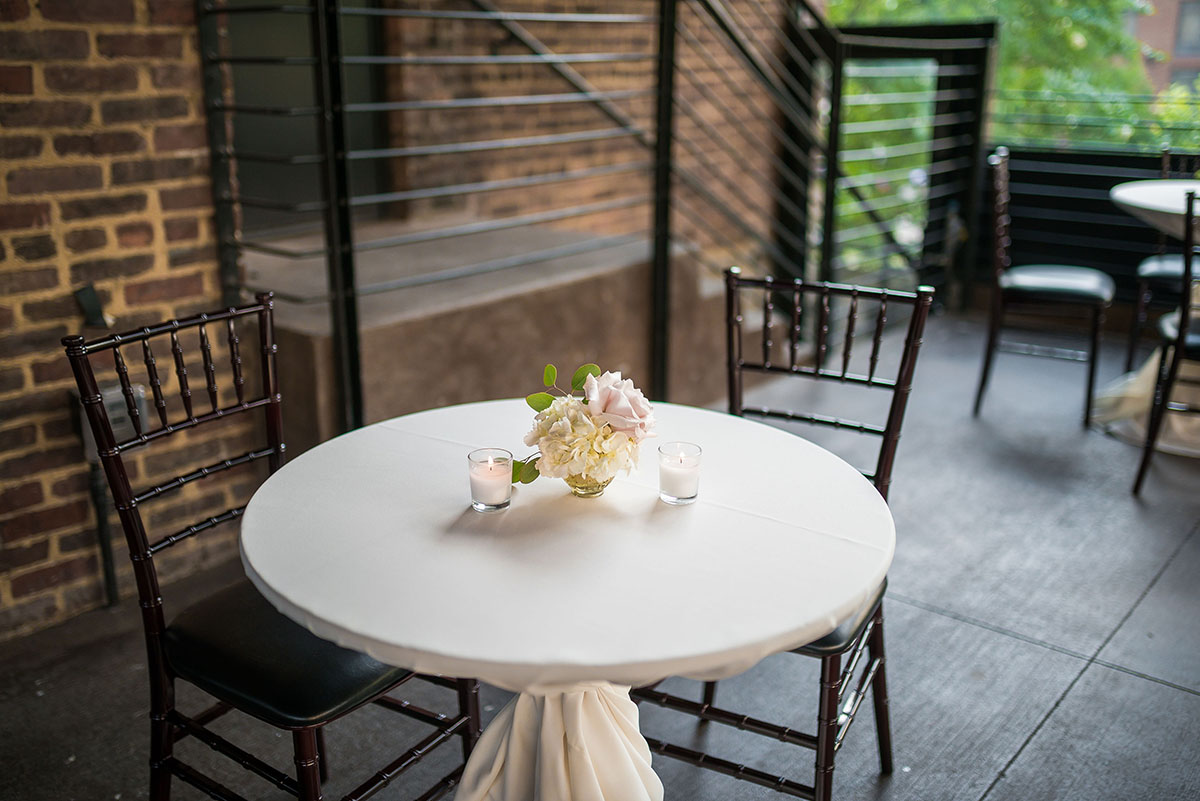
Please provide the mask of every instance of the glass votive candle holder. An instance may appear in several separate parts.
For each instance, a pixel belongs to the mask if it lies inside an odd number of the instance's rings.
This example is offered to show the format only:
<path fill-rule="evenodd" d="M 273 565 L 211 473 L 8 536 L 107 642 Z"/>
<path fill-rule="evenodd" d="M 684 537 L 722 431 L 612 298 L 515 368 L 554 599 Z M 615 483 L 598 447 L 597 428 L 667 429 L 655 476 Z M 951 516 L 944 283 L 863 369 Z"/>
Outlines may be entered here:
<path fill-rule="evenodd" d="M 669 505 L 683 505 L 692 503 L 697 499 L 702 449 L 696 444 L 685 442 L 669 442 L 659 446 L 660 499 Z"/>
<path fill-rule="evenodd" d="M 468 454 L 469 475 L 472 501 L 472 507 L 475 511 L 483 513 L 497 512 L 507 508 L 510 504 L 512 488 L 512 453 L 506 450 L 497 448 L 485 448 L 472 451 Z"/>

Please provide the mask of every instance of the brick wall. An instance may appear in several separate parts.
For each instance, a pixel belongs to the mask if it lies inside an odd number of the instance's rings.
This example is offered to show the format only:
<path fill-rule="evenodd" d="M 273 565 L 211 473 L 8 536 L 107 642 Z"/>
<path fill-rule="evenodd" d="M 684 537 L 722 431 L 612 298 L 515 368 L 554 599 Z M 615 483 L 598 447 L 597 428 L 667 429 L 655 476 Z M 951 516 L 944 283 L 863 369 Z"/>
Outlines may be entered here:
<path fill-rule="evenodd" d="M 0 0 L 0 459 L 0 641 L 59 621 L 102 602 L 94 517 L 87 489 L 87 473 L 68 389 L 74 385 L 58 339 L 84 329 L 72 291 L 93 283 L 119 331 L 219 304 L 210 217 L 212 213 L 192 1 L 181 0 Z M 235 451 L 236 432 L 221 432 L 219 439 L 192 440 L 137 458 L 132 466 L 141 481 L 172 472 L 189 456 L 220 458 Z M 185 515 L 227 506 L 250 485 L 243 475 L 216 487 L 192 488 L 153 516 L 150 523 L 171 526 Z M 166 579 L 234 554 L 232 531 L 172 554 L 165 571 Z M 119 527 L 114 527 L 117 565 L 128 595 L 128 564 Z"/>

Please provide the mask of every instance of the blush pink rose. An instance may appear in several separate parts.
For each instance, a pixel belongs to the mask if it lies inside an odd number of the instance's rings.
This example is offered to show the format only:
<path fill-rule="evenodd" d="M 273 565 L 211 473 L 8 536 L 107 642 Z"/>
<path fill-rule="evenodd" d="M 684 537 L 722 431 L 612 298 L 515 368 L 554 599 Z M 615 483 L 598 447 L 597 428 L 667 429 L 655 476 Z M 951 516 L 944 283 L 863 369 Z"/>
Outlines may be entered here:
<path fill-rule="evenodd" d="M 635 387 L 632 380 L 622 378 L 620 372 L 606 372 L 600 376 L 588 375 L 583 388 L 589 414 L 599 422 L 607 423 L 616 431 L 625 433 L 635 441 L 639 441 L 651 435 L 655 423 L 651 405 L 640 390 Z"/>

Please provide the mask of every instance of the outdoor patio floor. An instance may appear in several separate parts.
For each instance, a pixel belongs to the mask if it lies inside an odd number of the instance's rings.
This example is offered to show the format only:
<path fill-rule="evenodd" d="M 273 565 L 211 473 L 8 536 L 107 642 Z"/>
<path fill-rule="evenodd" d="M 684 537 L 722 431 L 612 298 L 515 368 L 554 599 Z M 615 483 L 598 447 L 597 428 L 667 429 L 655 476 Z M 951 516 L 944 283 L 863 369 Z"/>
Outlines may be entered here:
<path fill-rule="evenodd" d="M 872 716 L 865 707 L 838 757 L 834 798 L 928 801 L 1200 799 L 1200 460 L 1158 455 L 1140 500 L 1129 494 L 1140 449 L 1080 426 L 1083 366 L 1000 354 L 981 419 L 969 415 L 982 349 L 982 324 L 949 315 L 931 319 L 890 495 L 899 537 L 885 608 L 896 772 L 879 776 Z M 130 799 L 147 797 L 147 686 L 136 604 L 128 601 L 0 648 L 0 799 Z M 718 704 L 812 731 L 816 707 L 816 663 L 785 653 L 719 685 Z M 643 705 L 643 732 L 811 782 L 811 752 Z M 329 727 L 331 777 L 326 797 L 338 798 L 390 756 L 388 750 L 423 729 L 383 711 L 368 710 Z M 653 758 L 670 800 L 781 799 L 770 791 L 661 757 Z M 245 718 L 226 717 L 220 730 L 288 769 L 291 739 Z M 408 798 L 448 769 L 460 749 L 451 743 L 376 798 Z M 166 589 L 168 610 L 238 576 L 232 565 Z M 284 797 L 235 767 L 219 771 L 249 799 Z M 1106 342 L 1100 384 L 1118 374 L 1121 342 L 1117 336 Z M 508 694 L 485 686 L 482 697 L 490 719 Z M 451 693 L 430 688 L 420 702 L 451 709 Z M 666 686 L 698 698 L 700 684 L 674 678 Z M 179 752 L 211 765 L 203 746 L 186 741 Z M 177 782 L 175 799 L 201 798 L 199 793 Z M 184 706 L 204 703 L 195 691 L 180 693 Z"/>

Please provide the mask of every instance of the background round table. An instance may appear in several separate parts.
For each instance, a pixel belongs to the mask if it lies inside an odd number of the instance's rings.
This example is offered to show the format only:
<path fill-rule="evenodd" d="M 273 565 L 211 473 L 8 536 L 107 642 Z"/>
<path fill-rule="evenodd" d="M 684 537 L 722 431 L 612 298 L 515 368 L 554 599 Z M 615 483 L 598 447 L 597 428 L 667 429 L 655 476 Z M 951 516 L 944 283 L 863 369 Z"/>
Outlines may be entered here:
<path fill-rule="evenodd" d="M 1132 215 L 1162 232 L 1182 241 L 1184 233 L 1185 199 L 1187 191 L 1194 191 L 1200 197 L 1200 180 L 1180 179 L 1155 179 L 1122 183 L 1110 188 L 1110 199 L 1117 205 Z M 1194 226 L 1200 237 L 1200 216 L 1194 220 Z"/>
<path fill-rule="evenodd" d="M 328 441 L 291 461 L 264 483 L 246 508 L 240 544 L 245 569 L 256 586 L 279 610 L 324 638 L 418 672 L 473 677 L 520 693 L 488 727 L 469 761 L 457 799 L 543 798 L 610 799 L 662 798 L 627 688 L 675 675 L 715 679 L 743 671 L 767 655 L 818 639 L 863 605 L 886 575 L 894 550 L 894 526 L 887 506 L 871 484 L 843 460 L 793 434 L 742 418 L 683 406 L 655 404 L 658 437 L 644 441 L 637 471 L 616 479 L 599 499 L 576 499 L 561 480 L 543 478 L 515 488 L 510 509 L 485 516 L 471 510 L 465 454 L 477 447 L 506 447 L 519 458 L 533 450 L 520 443 L 534 414 L 520 399 L 441 408 L 381 422 Z M 657 444 L 673 440 L 695 441 L 704 448 L 699 500 L 690 506 L 671 507 L 657 500 Z"/>

